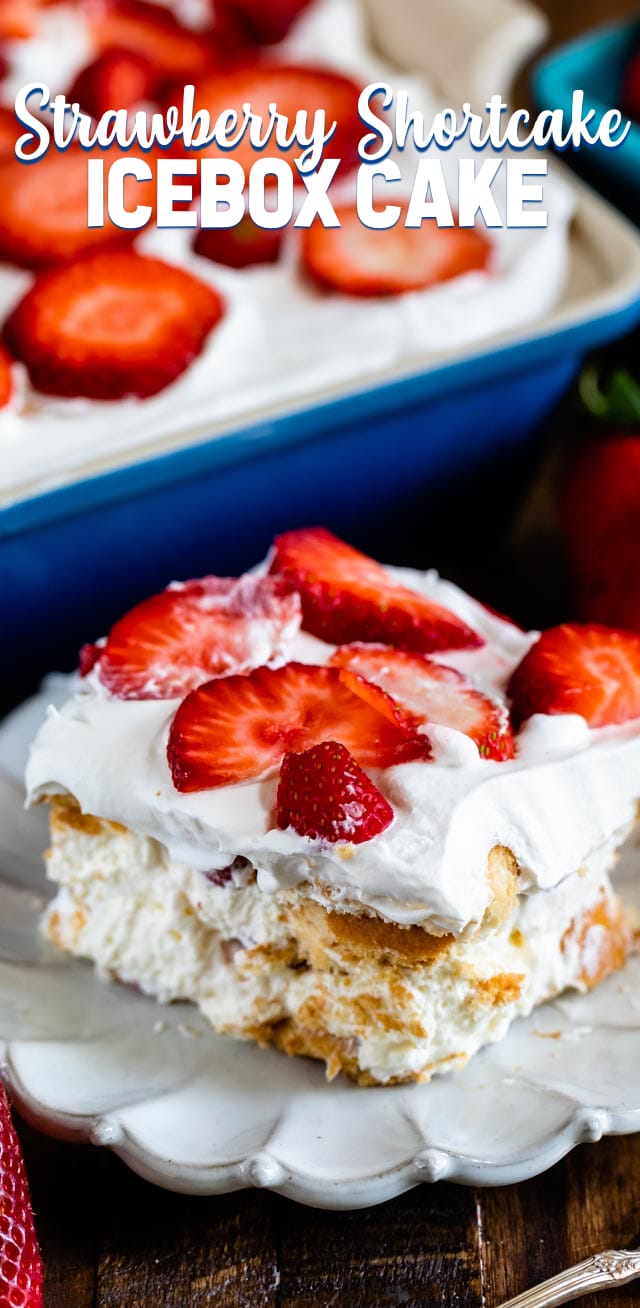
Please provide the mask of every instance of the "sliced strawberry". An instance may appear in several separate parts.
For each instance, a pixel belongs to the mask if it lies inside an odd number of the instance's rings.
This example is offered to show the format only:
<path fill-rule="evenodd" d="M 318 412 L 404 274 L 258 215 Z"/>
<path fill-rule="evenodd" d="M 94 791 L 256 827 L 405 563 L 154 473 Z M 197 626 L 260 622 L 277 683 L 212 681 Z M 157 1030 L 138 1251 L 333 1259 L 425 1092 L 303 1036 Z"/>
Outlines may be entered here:
<path fill-rule="evenodd" d="M 270 44 L 283 40 L 298 17 L 310 4 L 312 0 L 268 0 L 268 4 L 263 0 L 226 0 L 227 7 L 241 19 L 257 43 Z"/>
<path fill-rule="evenodd" d="M 438 724 L 456 729 L 474 740 L 482 757 L 501 761 L 514 758 L 514 746 L 508 712 L 503 706 L 487 697 L 455 669 L 440 664 L 426 656 L 399 651 L 389 646 L 356 644 L 339 647 L 329 662 L 335 666 L 347 667 L 380 686 L 414 716 L 417 724 Z"/>
<path fill-rule="evenodd" d="M 87 153 L 78 145 L 63 152 L 51 151 L 35 165 L 28 166 L 14 158 L 0 164 L 0 259 L 31 269 L 38 270 L 103 248 L 129 245 L 137 233 L 116 227 L 106 215 L 103 228 L 87 227 Z M 124 195 L 126 208 L 133 209 L 138 205 L 155 205 L 155 183 L 128 178 L 125 182 Z M 113 146 L 107 154 L 108 165 L 123 155 Z M 146 162 L 153 161 L 153 156 L 145 156 Z"/>
<path fill-rule="evenodd" d="M 330 842 L 345 841 L 355 844 L 366 842 L 385 830 L 393 820 L 393 810 L 385 798 L 345 747 L 331 739 L 299 753 L 287 753 L 282 762 L 276 800 L 276 825 L 281 829 L 292 828 L 301 835 Z"/>
<path fill-rule="evenodd" d="M 640 575 L 637 567 L 640 556 L 640 434 L 623 432 L 608 439 L 597 437 L 586 442 L 570 462 L 560 498 L 560 522 L 576 608 L 579 618 L 640 631 Z"/>
<path fill-rule="evenodd" d="M 13 1123 L 5 1091 L 0 1083 L 0 1304 L 13 1308 L 42 1308 L 42 1266 L 34 1226 L 30 1195 L 21 1148 Z"/>
<path fill-rule="evenodd" d="M 13 399 L 15 392 L 15 377 L 14 360 L 6 349 L 0 343 L 0 409 L 7 407 Z"/>
<path fill-rule="evenodd" d="M 147 397 L 157 393 L 177 378 L 199 354 L 208 335 L 223 314 L 223 303 L 217 292 L 182 268 L 129 251 L 96 255 L 42 274 L 11 314 L 5 325 L 6 342 L 26 365 L 35 388 L 49 394 L 115 400 L 129 396 Z"/>
<path fill-rule="evenodd" d="M 158 73 L 154 65 L 143 55 L 133 50 L 110 48 L 102 53 L 77 75 L 67 95 L 69 104 L 79 103 L 81 110 L 97 119 L 110 110 L 132 109 L 152 99 L 158 86 Z"/>
<path fill-rule="evenodd" d="M 300 112 L 307 111 L 311 122 L 316 111 L 325 109 L 328 126 L 336 122 L 336 131 L 325 149 L 325 157 L 341 159 L 343 173 L 358 165 L 358 144 L 362 134 L 362 126 L 357 107 L 361 87 L 346 76 L 321 67 L 252 60 L 200 79 L 196 85 L 195 109 L 209 111 L 212 122 L 227 111 L 235 111 L 242 121 L 243 107 L 248 101 L 254 113 L 269 118 L 269 105 L 275 103 L 281 115 L 287 115 L 292 123 Z M 256 152 L 246 134 L 241 142 L 224 154 L 242 165 L 247 173 L 256 159 L 295 158 L 301 153 L 300 147 L 293 145 L 289 151 L 281 150 L 273 137 L 265 147 Z M 197 150 L 197 157 L 220 157 L 219 147 L 215 144 Z M 168 97 L 170 103 L 180 102 L 182 88 L 177 86 Z"/>
<path fill-rule="evenodd" d="M 418 652 L 482 646 L 484 640 L 456 615 L 428 598 L 395 582 L 383 567 L 322 528 L 318 527 L 292 531 L 275 539 L 270 571 L 286 578 L 301 595 L 304 627 L 312 634 L 330 643 L 341 644 L 356 642 L 383 643 Z"/>
<path fill-rule="evenodd" d="M 578 714 L 593 728 L 617 724 L 640 717 L 640 636 L 600 625 L 565 624 L 545 631 L 513 673 L 509 687 L 514 723 L 519 725 L 533 714 Z"/>
<path fill-rule="evenodd" d="M 23 129 L 19 127 L 14 112 L 5 106 L 0 106 L 0 163 L 15 158 L 15 147 L 18 137 L 23 133 Z"/>
<path fill-rule="evenodd" d="M 236 227 L 223 229 L 200 229 L 194 243 L 194 249 L 197 254 L 220 264 L 238 269 L 259 264 L 274 263 L 278 260 L 284 234 L 283 230 L 271 230 L 260 228 L 247 213 Z"/>
<path fill-rule="evenodd" d="M 283 638 L 299 629 L 300 617 L 299 597 L 276 579 L 247 575 L 240 578 L 207 577 L 174 586 L 138 605 L 115 624 L 103 648 L 96 651 L 101 682 L 116 696 L 124 699 L 166 699 L 182 696 L 211 678 L 249 670 L 272 659 L 281 649 Z M 89 647 L 83 663 L 89 672 L 95 647 Z"/>
<path fill-rule="evenodd" d="M 182 792 L 197 791 L 257 778 L 278 767 L 285 753 L 302 751 L 330 738 L 344 744 L 362 766 L 381 767 L 431 757 L 427 735 L 418 732 L 389 696 L 353 672 L 336 668 L 290 663 L 276 669 L 261 667 L 245 676 L 229 676 L 210 681 L 187 696 L 174 717 L 168 740 L 168 758 L 174 784 Z"/>
<path fill-rule="evenodd" d="M 434 219 L 429 219 L 419 228 L 405 228 L 402 216 L 395 227 L 384 230 L 370 229 L 363 225 L 355 204 L 347 202 L 334 207 L 341 227 L 325 228 L 318 220 L 302 233 L 302 262 L 307 273 L 321 285 L 354 296 L 390 296 L 423 289 L 473 271 L 486 271 L 491 255 L 491 244 L 475 229 L 438 228 Z"/>
<path fill-rule="evenodd" d="M 155 68 L 159 78 L 171 78 L 184 83 L 205 73 L 214 63 L 214 49 L 204 33 L 185 28 L 168 8 L 146 0 L 88 0 L 86 11 L 93 45 L 100 52 L 113 49 L 136 51 Z"/>

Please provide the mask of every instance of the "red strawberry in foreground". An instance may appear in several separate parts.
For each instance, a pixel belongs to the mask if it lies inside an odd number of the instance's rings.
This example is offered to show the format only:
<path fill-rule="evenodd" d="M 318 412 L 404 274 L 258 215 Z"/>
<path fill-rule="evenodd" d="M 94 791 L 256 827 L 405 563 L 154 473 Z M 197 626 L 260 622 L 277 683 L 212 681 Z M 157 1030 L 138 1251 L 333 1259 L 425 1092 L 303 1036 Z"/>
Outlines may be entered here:
<path fill-rule="evenodd" d="M 35 1232 L 29 1191 L 22 1154 L 4 1089 L 0 1084 L 0 1305 L 7 1308 L 42 1308 L 42 1272 L 40 1256 Z"/>
<path fill-rule="evenodd" d="M 509 687 L 514 724 L 519 725 L 533 714 L 578 714 L 593 728 L 617 724 L 640 717 L 640 636 L 599 625 L 565 624 L 545 631 L 513 673 Z"/>
<path fill-rule="evenodd" d="M 394 818 L 393 809 L 342 743 L 330 740 L 299 753 L 287 753 L 282 762 L 276 802 L 276 825 L 282 829 L 292 828 L 301 835 L 332 842 L 345 841 L 355 844 L 366 842 L 386 829 Z"/>
<path fill-rule="evenodd" d="M 104 227 L 88 228 L 87 223 L 87 153 L 77 144 L 62 152 L 52 150 L 34 165 L 28 166 L 13 157 L 0 164 L 0 259 L 31 269 L 38 270 L 86 254 L 109 247 L 130 245 L 137 233 L 118 228 L 105 216 Z M 132 209 L 138 204 L 154 206 L 155 198 L 154 182 L 139 182 L 131 177 L 124 182 L 125 205 Z M 123 156 L 116 147 L 111 147 L 105 156 L 110 163 Z M 154 155 L 144 155 L 145 162 L 153 162 Z M 18 134 L 14 128 L 14 143 Z"/>
<path fill-rule="evenodd" d="M 194 249 L 197 254 L 220 264 L 235 268 L 242 268 L 259 264 L 274 263 L 278 260 L 283 239 L 284 229 L 272 230 L 260 228 L 247 213 L 239 224 L 232 228 L 202 229 L 198 232 L 194 244 Z"/>
<path fill-rule="evenodd" d="M 275 539 L 270 571 L 286 578 L 301 595 L 304 629 L 329 643 L 375 642 L 424 653 L 438 650 L 482 646 L 482 638 L 453 613 L 419 593 L 397 583 L 382 566 L 320 527 L 291 531 Z"/>
<path fill-rule="evenodd" d="M 638 566 L 640 555 L 640 434 L 621 434 L 608 438 L 594 437 L 581 448 L 568 469 L 560 499 L 560 520 L 565 551 L 578 614 L 581 618 L 640 631 L 640 572 Z"/>
<path fill-rule="evenodd" d="M 271 44 L 283 40 L 298 17 L 310 4 L 312 0 L 266 0 L 230 0 L 226 0 L 227 8 L 238 15 L 256 41 L 265 44 Z"/>
<path fill-rule="evenodd" d="M 152 99 L 158 85 L 158 71 L 146 57 L 133 50 L 118 48 L 110 48 L 101 54 L 78 74 L 67 94 L 67 99 L 70 104 L 78 102 L 81 110 L 97 119 L 109 110 L 132 109 Z"/>
<path fill-rule="evenodd" d="M 420 724 L 432 723 L 453 728 L 469 736 L 477 745 L 481 756 L 499 761 L 514 758 L 514 744 L 508 714 L 503 707 L 480 692 L 456 670 L 442 665 L 427 657 L 396 650 L 387 646 L 355 644 L 340 647 L 330 660 L 333 665 L 347 667 L 378 685 L 412 713 Z"/>
<path fill-rule="evenodd" d="M 329 739 L 343 743 L 362 766 L 379 767 L 430 757 L 429 739 L 418 731 L 386 693 L 352 672 L 335 668 L 290 663 L 277 669 L 261 667 L 245 676 L 231 676 L 208 682 L 189 694 L 176 713 L 169 734 L 168 759 L 175 787 L 185 793 L 255 779 L 278 767 L 285 753 L 302 751 Z"/>
<path fill-rule="evenodd" d="M 195 89 L 195 109 L 209 112 L 212 122 L 227 111 L 235 111 L 242 120 L 244 103 L 250 103 L 253 112 L 269 119 L 269 104 L 277 104 L 278 111 L 293 122 L 299 112 L 306 110 L 311 120 L 316 111 L 325 109 L 328 123 L 337 122 L 336 131 L 325 149 L 326 157 L 342 159 L 342 172 L 353 169 L 358 163 L 358 144 L 363 131 L 357 105 L 361 87 L 355 82 L 339 73 L 321 67 L 252 60 L 199 79 Z M 256 152 L 246 134 L 240 143 L 224 153 L 248 171 L 257 159 L 297 158 L 302 151 L 297 145 L 286 151 L 280 149 L 273 136 L 265 147 Z M 213 144 L 193 152 L 197 158 L 221 157 L 218 146 Z M 168 104 L 180 103 L 182 88 L 178 84 L 168 95 Z"/>
<path fill-rule="evenodd" d="M 86 647 L 81 656 L 81 670 L 89 671 L 98 661 L 100 680 L 115 696 L 125 699 L 165 699 L 183 696 L 210 678 L 248 670 L 273 658 L 284 634 L 299 627 L 300 600 L 275 579 L 247 575 L 238 579 L 211 577 L 176 585 L 138 605 L 115 624 L 103 648 Z"/>
<path fill-rule="evenodd" d="M 326 228 L 318 221 L 302 233 L 302 262 L 307 273 L 323 286 L 354 296 L 388 296 L 423 289 L 473 271 L 486 271 L 491 255 L 491 244 L 476 229 L 438 228 L 433 218 L 425 221 L 420 228 L 404 227 L 404 211 L 395 227 L 384 230 L 369 229 L 363 225 L 355 204 L 348 202 L 333 206 L 340 222 L 340 227 Z"/>
<path fill-rule="evenodd" d="M 5 338 L 10 348 L 27 366 L 34 388 L 49 394 L 114 401 L 129 396 L 147 397 L 156 394 L 178 377 L 200 353 L 208 335 L 223 315 L 223 303 L 216 291 L 182 268 L 129 251 L 93 256 L 41 275 L 11 314 L 5 325 Z"/>

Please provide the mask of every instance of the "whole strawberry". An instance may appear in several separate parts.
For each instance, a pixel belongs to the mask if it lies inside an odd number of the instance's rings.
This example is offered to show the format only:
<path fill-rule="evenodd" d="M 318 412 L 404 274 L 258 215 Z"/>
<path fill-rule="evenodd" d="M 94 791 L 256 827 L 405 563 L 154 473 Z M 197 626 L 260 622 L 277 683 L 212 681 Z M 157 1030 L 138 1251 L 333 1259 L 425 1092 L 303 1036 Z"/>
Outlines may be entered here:
<path fill-rule="evenodd" d="M 35 1233 L 28 1185 L 21 1151 L 4 1089 L 0 1085 L 0 1308 L 42 1308 L 42 1267 Z"/>
<path fill-rule="evenodd" d="M 584 445 L 573 460 L 566 474 L 560 500 L 560 522 L 576 614 L 580 619 L 640 631 L 640 432 L 594 436 Z"/>
<path fill-rule="evenodd" d="M 291 827 L 301 835 L 334 843 L 340 841 L 358 844 L 368 841 L 386 829 L 393 820 L 393 809 L 343 744 L 329 739 L 300 753 L 286 753 L 282 763 L 276 801 L 276 823 L 281 830 Z"/>

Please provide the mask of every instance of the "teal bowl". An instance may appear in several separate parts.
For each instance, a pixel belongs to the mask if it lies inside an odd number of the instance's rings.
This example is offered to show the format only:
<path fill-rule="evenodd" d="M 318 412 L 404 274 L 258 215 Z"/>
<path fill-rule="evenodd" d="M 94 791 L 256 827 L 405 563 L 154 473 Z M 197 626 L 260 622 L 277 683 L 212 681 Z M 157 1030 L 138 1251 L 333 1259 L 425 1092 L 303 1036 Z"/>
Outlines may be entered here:
<path fill-rule="evenodd" d="M 532 90 L 538 108 L 562 108 L 567 123 L 570 117 L 573 92 L 576 88 L 584 91 L 586 109 L 594 109 L 598 123 L 607 110 L 620 107 L 621 88 L 626 67 L 633 54 L 640 49 L 640 19 L 635 19 L 598 28 L 555 50 L 535 66 L 532 76 Z M 599 144 L 577 149 L 570 147 L 564 152 L 564 160 L 640 225 L 640 125 L 633 122 L 625 140 L 619 147 L 609 149 Z"/>

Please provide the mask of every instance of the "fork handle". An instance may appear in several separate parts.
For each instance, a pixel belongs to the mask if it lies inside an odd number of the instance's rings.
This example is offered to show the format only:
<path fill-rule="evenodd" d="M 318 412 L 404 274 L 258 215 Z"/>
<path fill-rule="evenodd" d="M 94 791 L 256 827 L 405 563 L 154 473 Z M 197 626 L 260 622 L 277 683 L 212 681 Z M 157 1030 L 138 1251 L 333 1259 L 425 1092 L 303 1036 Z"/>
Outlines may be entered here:
<path fill-rule="evenodd" d="M 595 1255 L 524 1293 L 502 1304 L 500 1308 L 553 1308 L 583 1296 L 588 1293 L 623 1285 L 640 1276 L 640 1251 L 608 1251 Z"/>

